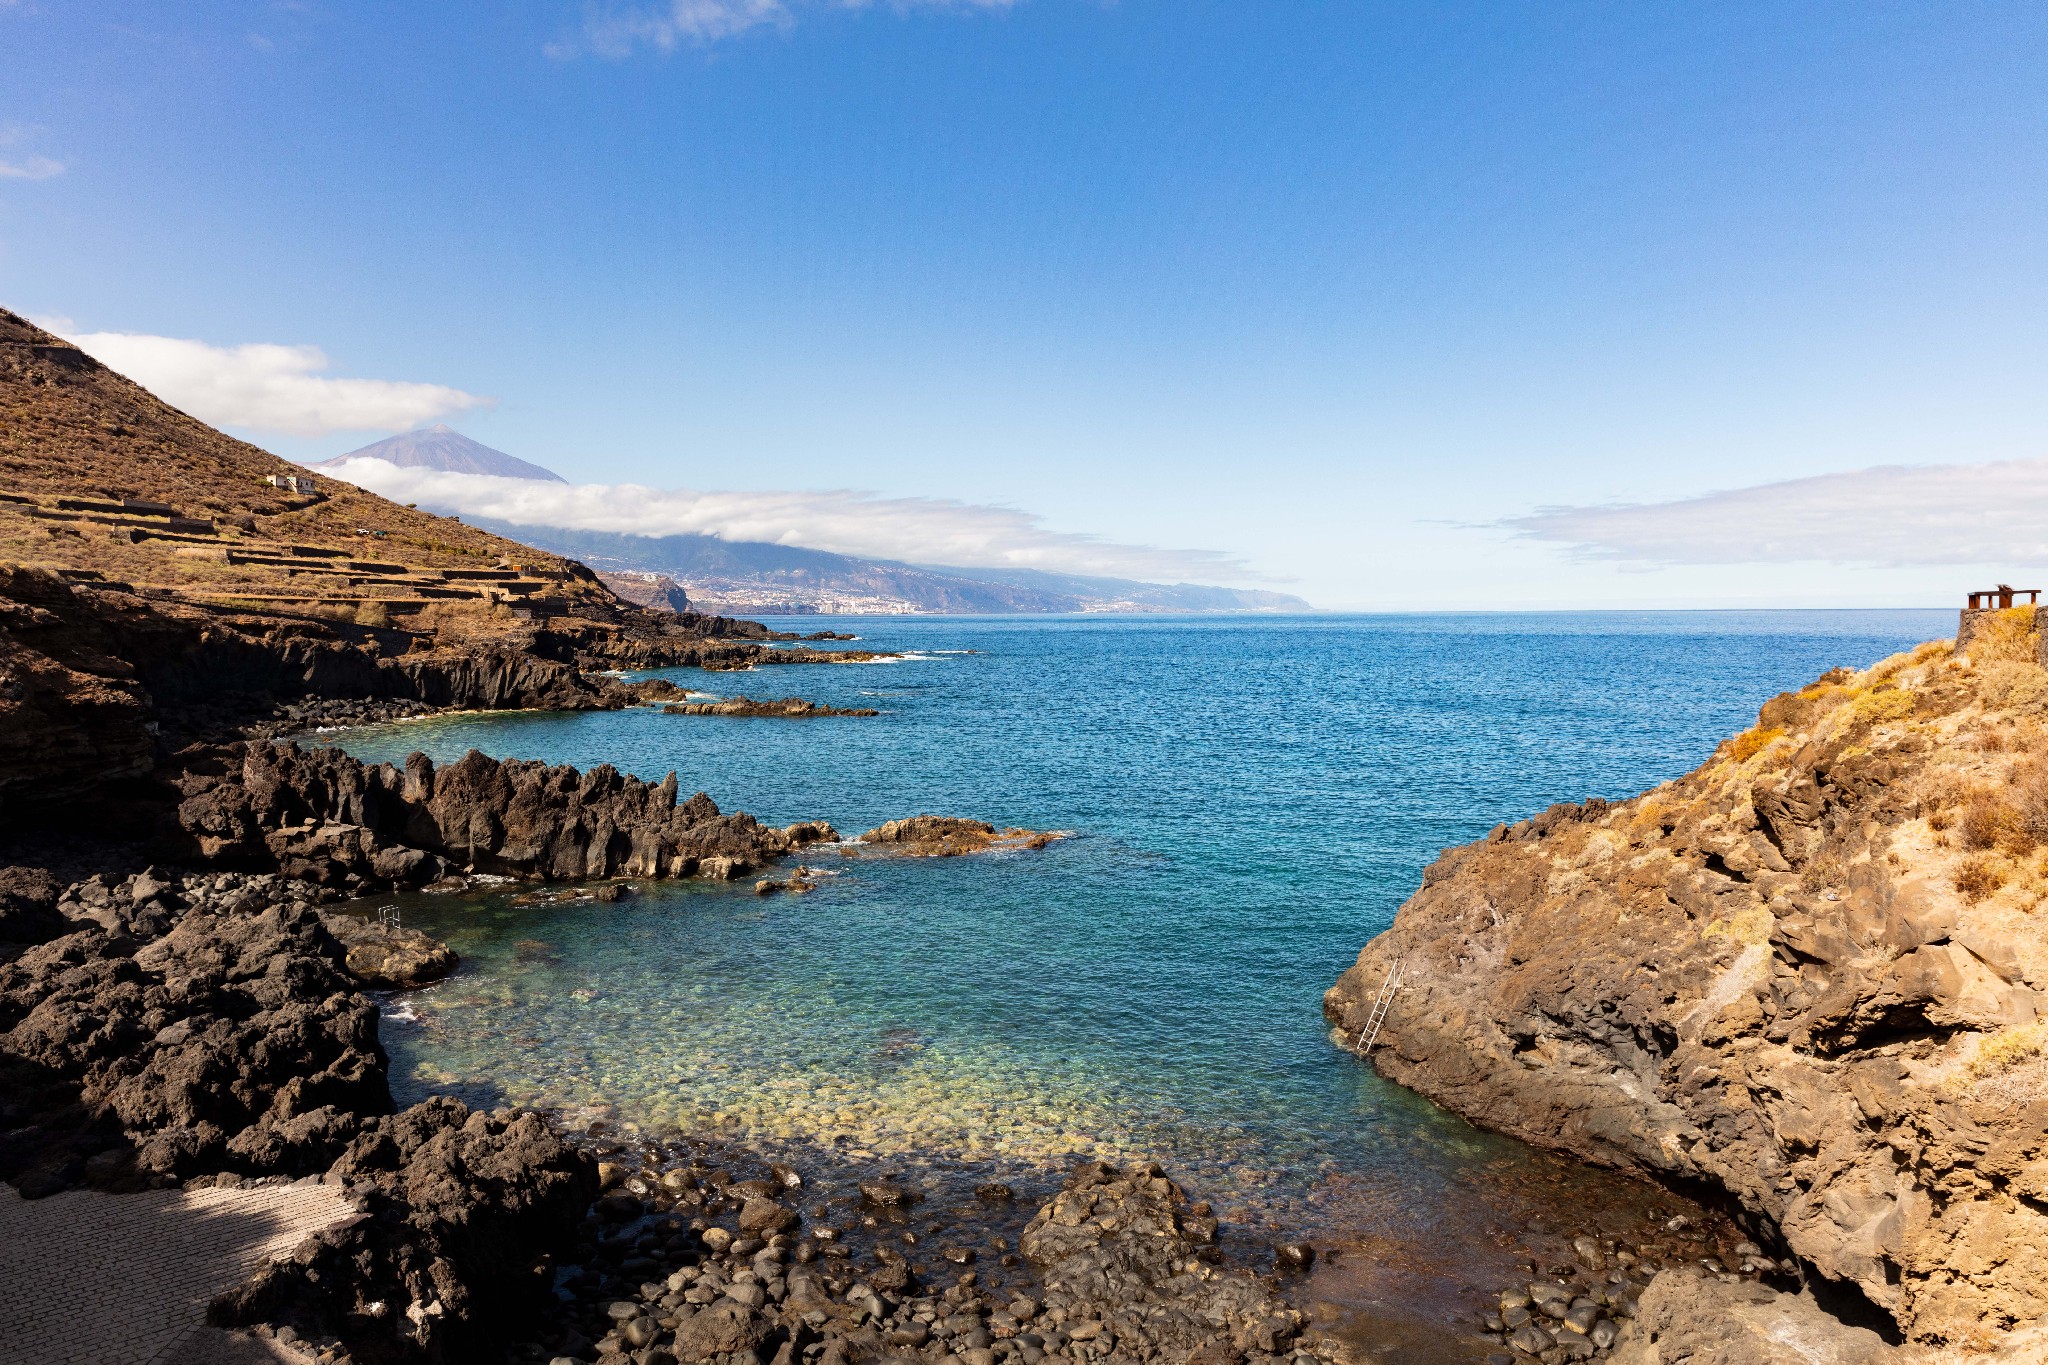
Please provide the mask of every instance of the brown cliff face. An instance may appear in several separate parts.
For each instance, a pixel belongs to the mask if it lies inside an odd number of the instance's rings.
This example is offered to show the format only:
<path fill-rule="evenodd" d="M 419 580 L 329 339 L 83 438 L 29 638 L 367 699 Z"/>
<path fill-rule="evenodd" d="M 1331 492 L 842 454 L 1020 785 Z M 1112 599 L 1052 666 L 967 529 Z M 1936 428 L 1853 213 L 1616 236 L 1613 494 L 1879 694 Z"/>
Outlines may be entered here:
<path fill-rule="evenodd" d="M 1344 1036 L 1356 1038 L 1395 963 L 1402 973 L 1372 1059 L 1382 1072 L 1482 1124 L 1598 1161 L 1717 1188 L 1772 1227 L 1813 1273 L 1856 1289 L 1918 1343 L 1953 1353 L 2016 1346 L 2048 1308 L 2048 943 L 2040 931 L 2048 869 L 2048 685 L 2026 620 L 1978 637 L 1970 659 L 1937 642 L 1855 674 L 1841 670 L 1764 706 L 1757 727 L 1725 743 L 1701 769 L 1627 802 L 1561 806 L 1446 854 L 1425 873 L 1423 887 L 1328 994 L 1325 1009 Z"/>
<path fill-rule="evenodd" d="M 407 703 L 429 708 L 581 710 L 610 709 L 682 694 L 659 679 L 630 685 L 588 669 L 694 665 L 731 670 L 768 662 L 834 662 L 865 655 L 781 647 L 696 633 L 729 625 L 709 618 L 672 619 L 660 630 L 642 621 L 564 623 L 552 628 L 479 635 L 358 624 L 303 615 L 222 611 L 100 583 L 68 581 L 55 572 L 0 564 L 0 808 L 84 795 L 111 781 L 146 775 L 191 738 L 219 738 L 289 702 Z"/>
<path fill-rule="evenodd" d="M 448 645 L 402 633 L 374 633 L 307 620 L 225 614 L 111 588 L 69 583 L 53 572 L 0 564 L 0 805 L 80 796 L 110 781 L 141 776 L 158 766 L 163 735 L 232 727 L 285 698 L 409 699 L 428 707 L 598 709 L 622 707 L 633 700 L 628 690 L 609 679 L 584 677 L 572 663 L 534 656 L 507 640 Z"/>
<path fill-rule="evenodd" d="M 0 564 L 0 801 L 14 788 L 44 796 L 72 795 L 104 781 L 137 776 L 152 768 L 155 746 L 152 705 L 132 666 L 116 648 L 105 621 L 76 612 L 72 591 L 54 576 Z"/>

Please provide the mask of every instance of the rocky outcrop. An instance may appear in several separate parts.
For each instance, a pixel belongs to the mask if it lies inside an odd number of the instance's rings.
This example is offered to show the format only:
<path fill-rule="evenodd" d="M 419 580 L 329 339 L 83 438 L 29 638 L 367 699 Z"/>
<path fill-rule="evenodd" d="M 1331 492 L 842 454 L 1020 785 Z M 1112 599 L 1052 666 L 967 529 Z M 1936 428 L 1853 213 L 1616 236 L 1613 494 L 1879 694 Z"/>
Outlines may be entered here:
<path fill-rule="evenodd" d="M 675 774 L 652 784 L 602 765 L 586 771 L 536 762 L 493 759 L 475 751 L 444 767 L 417 753 L 402 767 L 365 764 L 336 749 L 249 742 L 186 757 L 176 818 L 202 859 L 266 868 L 325 884 L 422 885 L 454 869 L 530 878 L 592 880 L 618 876 L 730 880 L 806 844 L 837 838 L 822 822 L 767 828 L 745 813 L 726 815 L 702 792 L 680 802 Z"/>
<path fill-rule="evenodd" d="M 653 611 L 681 616 L 690 613 L 691 607 L 685 587 L 669 576 L 655 572 L 623 571 L 599 571 L 599 578 L 617 597 Z"/>
<path fill-rule="evenodd" d="M 1752 1282 L 1725 1283 L 1715 1276 L 1694 1267 L 1663 1271 L 1644 1292 L 1611 1357 L 1612 1365 L 1849 1365 L 1872 1365 L 1904 1358 L 1872 1330 L 1843 1323 L 1819 1307 L 1810 1295 L 1778 1293 Z"/>
<path fill-rule="evenodd" d="M 1305 1318 L 1245 1271 L 1219 1271 L 1206 1261 L 1216 1240 L 1217 1222 L 1206 1204 L 1190 1204 L 1182 1190 L 1154 1163 L 1122 1169 L 1091 1161 L 1076 1168 L 1063 1189 L 1032 1221 L 1018 1242 L 1021 1253 L 1043 1271 L 1047 1314 L 1055 1319 L 1062 1346 L 1075 1342 L 1085 1354 L 1127 1359 L 1167 1358 L 1216 1365 L 1270 1365 L 1291 1352 Z"/>
<path fill-rule="evenodd" d="M 963 854 L 1015 848 L 1040 849 L 1066 835 L 1018 828 L 1000 829 L 986 822 L 962 818 L 922 815 L 890 821 L 859 836 L 859 843 L 875 850 L 907 856 L 955 856 Z"/>
<path fill-rule="evenodd" d="M 757 700 L 738 696 L 709 702 L 674 703 L 663 707 L 664 713 L 678 715 L 708 715 L 740 717 L 797 718 L 838 717 L 871 717 L 880 713 L 872 708 L 838 708 L 793 697 L 776 700 Z"/>
<path fill-rule="evenodd" d="M 318 1235 L 214 1307 L 222 1325 L 291 1324 L 311 1338 L 334 1341 L 359 1362 L 427 1362 L 493 1358 L 551 1302 L 549 1250 L 568 1243 L 597 1189 L 595 1162 L 561 1141 L 536 1114 L 477 1114 L 441 1098 L 394 1115 L 376 1032 L 377 1006 L 360 993 L 345 950 L 312 902 L 319 890 L 271 876 L 150 871 L 122 879 L 90 878 L 53 897 L 66 931 L 0 965 L 0 1178 L 32 1198 L 81 1182 L 108 1189 L 316 1177 L 347 1189 L 358 1216 Z M 31 869 L 5 869 L 0 887 L 44 901 L 48 878 Z"/>
<path fill-rule="evenodd" d="M 2048 1310 L 2048 948 L 2031 923 L 2047 885 L 2039 840 L 2048 836 L 2048 684 L 2027 637 L 2002 656 L 1982 646 L 1968 659 L 1937 643 L 1859 673 L 1840 671 L 1765 705 L 1756 727 L 1723 745 L 1701 769 L 1632 800 L 1560 806 L 1441 856 L 1395 921 L 1330 991 L 1325 1008 L 1343 1037 L 1356 1041 L 1384 998 L 1386 1015 L 1370 1059 L 1384 1073 L 1490 1128 L 1696 1188 L 1720 1190 L 1821 1283 L 1855 1290 L 1917 1343 L 1955 1353 L 1994 1348 Z"/>
<path fill-rule="evenodd" d="M 209 1317 L 219 1326 L 289 1324 L 304 1336 L 340 1339 L 359 1362 L 455 1362 L 500 1358 L 508 1343 L 533 1332 L 553 1306 L 551 1250 L 567 1245 L 598 1190 L 595 1162 L 567 1144 L 535 1113 L 474 1113 L 452 1099 L 435 1098 L 396 1114 L 357 1123 L 323 1179 L 346 1187 L 360 1211 L 355 1219 L 310 1237 L 288 1260 L 275 1261 L 212 1306 Z"/>
<path fill-rule="evenodd" d="M 821 1362 L 954 1360 L 963 1365 L 1082 1360 L 1114 1365 L 1195 1360 L 1224 1363 L 1302 1361 L 1321 1346 L 1299 1336 L 1303 1319 L 1265 1283 L 1249 1274 L 1216 1267 L 1217 1220 L 1153 1167 L 1082 1166 L 1025 1229 L 1013 1226 L 1007 1186 L 985 1185 L 976 1200 L 990 1226 L 961 1226 L 958 1212 L 924 1212 L 919 1189 L 842 1170 L 839 1179 L 858 1179 L 858 1219 L 849 1218 L 853 1189 L 814 1205 L 807 1218 L 788 1202 L 797 1189 L 826 1185 L 819 1175 L 770 1166 L 767 1178 L 743 1179 L 704 1162 L 701 1150 L 650 1143 L 604 1147 L 610 1158 L 598 1167 L 609 1188 L 570 1254 L 579 1270 L 563 1284 L 574 1299 L 558 1335 L 544 1344 L 559 1356 L 614 1365 L 663 1358 L 696 1365 L 747 1358 Z M 1038 1285 L 1010 1249 L 1011 1239 L 1044 1273 Z"/>
<path fill-rule="evenodd" d="M 158 937 L 150 934 L 151 911 L 132 905 L 109 911 L 110 926 L 95 923 L 29 949 L 0 970 L 0 1062 L 9 1121 L 0 1149 L 0 1176 L 30 1194 L 93 1175 L 102 1183 L 230 1169 L 251 1174 L 305 1174 L 323 1169 L 333 1157 L 331 1138 L 344 1116 L 389 1110 L 384 1055 L 376 1039 L 376 1011 L 342 967 L 342 950 L 303 903 L 274 905 L 249 915 L 186 913 Z"/>
<path fill-rule="evenodd" d="M 70 588 L 54 575 L 0 564 L 0 801 L 17 793 L 45 798 L 74 796 L 104 782 L 139 775 L 150 770 L 155 752 L 152 704 L 130 664 L 117 653 L 97 620 L 79 620 Z"/>
<path fill-rule="evenodd" d="M 48 941 L 70 931 L 70 922 L 57 908 L 59 889 L 56 881 L 45 869 L 22 867 L 0 868 L 0 961 L 16 954 L 23 948 Z"/>
<path fill-rule="evenodd" d="M 356 979 L 374 989 L 391 990 L 411 988 L 446 977 L 459 963 L 459 957 L 450 947 L 420 930 L 350 915 L 324 914 L 323 924 L 345 950 L 345 966 Z"/>
<path fill-rule="evenodd" d="M 536 651 L 579 661 L 583 666 L 626 670 L 672 667 L 697 667 L 715 671 L 746 670 L 758 665 L 866 663 L 898 656 L 884 652 L 857 650 L 824 650 L 800 646 L 771 646 L 758 641 L 793 639 L 787 634 L 740 632 L 737 627 L 754 625 L 723 617 L 680 617 L 668 631 L 587 631 L 569 635 L 547 632 L 536 634 L 532 646 Z"/>

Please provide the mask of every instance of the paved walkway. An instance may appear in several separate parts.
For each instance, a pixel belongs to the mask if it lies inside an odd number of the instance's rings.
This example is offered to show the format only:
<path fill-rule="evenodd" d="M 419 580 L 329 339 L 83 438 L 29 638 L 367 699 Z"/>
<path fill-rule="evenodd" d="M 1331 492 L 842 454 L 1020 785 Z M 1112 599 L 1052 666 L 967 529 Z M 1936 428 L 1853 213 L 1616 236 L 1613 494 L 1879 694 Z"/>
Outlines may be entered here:
<path fill-rule="evenodd" d="M 205 1327 L 205 1309 L 215 1295 L 241 1282 L 267 1259 L 290 1253 L 305 1237 L 351 1214 L 349 1204 L 334 1187 L 313 1184 L 241 1189 L 168 1190 L 128 1195 L 70 1191 L 30 1202 L 0 1184 L 0 1365 L 224 1365 L 304 1359 L 274 1344 Z"/>

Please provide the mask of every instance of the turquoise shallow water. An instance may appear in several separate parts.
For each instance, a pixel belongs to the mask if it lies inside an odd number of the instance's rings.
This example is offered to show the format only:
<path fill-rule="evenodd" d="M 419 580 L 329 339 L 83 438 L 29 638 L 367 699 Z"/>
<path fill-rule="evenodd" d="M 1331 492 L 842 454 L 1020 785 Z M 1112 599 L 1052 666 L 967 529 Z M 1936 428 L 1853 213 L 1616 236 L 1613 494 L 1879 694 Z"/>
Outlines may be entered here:
<path fill-rule="evenodd" d="M 665 716 L 655 709 L 591 715 L 478 715 L 368 728 L 329 738 L 370 759 L 455 758 L 467 749 L 663 775 L 774 823 L 824 817 L 848 833 L 923 810 L 1075 833 L 1042 851 L 946 860 L 812 859 L 834 874 L 810 897 L 758 899 L 747 886 L 655 885 L 620 905 L 520 903 L 514 895 L 412 898 L 408 918 L 451 939 L 466 961 L 457 978 L 395 1004 L 384 1028 L 402 1098 L 442 1089 L 768 1142 L 817 1142 L 883 1164 L 914 1152 L 983 1165 L 1052 1166 L 1081 1154 L 1160 1156 L 1241 1219 L 1310 1231 L 1371 1218 L 1389 1230 L 1432 1227 L 1535 1159 L 1383 1083 L 1326 1037 L 1320 994 L 1393 914 L 1435 852 L 1559 800 L 1625 795 L 1689 769 L 1771 695 L 1842 663 L 1863 664 L 1954 627 L 1948 613 L 1713 613 L 1248 619 L 889 619 L 787 623 L 859 631 L 863 646 L 907 651 L 900 663 L 671 674 L 706 691 L 882 707 L 877 718 L 797 721 Z"/>

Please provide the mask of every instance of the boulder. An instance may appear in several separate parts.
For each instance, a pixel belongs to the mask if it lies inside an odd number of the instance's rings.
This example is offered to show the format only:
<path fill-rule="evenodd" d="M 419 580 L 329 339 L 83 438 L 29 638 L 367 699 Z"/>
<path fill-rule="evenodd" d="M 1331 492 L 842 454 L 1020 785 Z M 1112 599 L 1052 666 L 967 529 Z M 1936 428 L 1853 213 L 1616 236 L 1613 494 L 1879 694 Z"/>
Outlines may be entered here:
<path fill-rule="evenodd" d="M 1613 1365 L 1861 1365 L 1877 1365 L 1901 1356 L 1874 1331 L 1842 1322 L 1823 1311 L 1808 1294 L 1779 1293 L 1749 1280 L 1728 1284 L 1691 1266 L 1659 1272 L 1642 1295 L 1635 1318 L 1625 1325 L 1610 1358 Z"/>
<path fill-rule="evenodd" d="M 56 881 L 45 869 L 26 867 L 0 867 L 0 945 L 32 945 L 47 942 L 69 931 L 72 927 L 69 921 L 57 908 L 58 888 Z"/>
<path fill-rule="evenodd" d="M 794 1211 L 772 1199 L 752 1195 L 744 1201 L 738 1219 L 740 1232 L 764 1237 L 793 1229 L 800 1220 Z"/>
<path fill-rule="evenodd" d="M 311 1238 L 290 1257 L 267 1264 L 244 1285 L 215 1301 L 208 1316 L 217 1325 L 289 1324 L 302 1334 L 339 1336 L 359 1359 L 429 1361 L 499 1359 L 513 1340 L 537 1330 L 548 1301 L 553 1251 L 569 1242 L 599 1188 L 594 1161 L 562 1140 L 539 1115 L 523 1112 L 477 1113 L 450 1099 L 434 1098 L 399 1113 L 366 1119 L 336 1159 L 326 1179 L 347 1186 L 362 1205 L 363 1216 Z"/>
<path fill-rule="evenodd" d="M 721 1298 L 693 1315 L 677 1329 L 673 1350 L 678 1360 L 685 1362 L 706 1362 L 716 1356 L 752 1351 L 766 1343 L 773 1331 L 770 1322 L 758 1312 L 730 1298 Z"/>
<path fill-rule="evenodd" d="M 393 990 L 417 986 L 448 976 L 460 962 L 457 954 L 445 944 L 421 931 L 350 915 L 324 914 L 322 923 L 344 948 L 346 967 L 358 980 L 375 989 Z"/>

